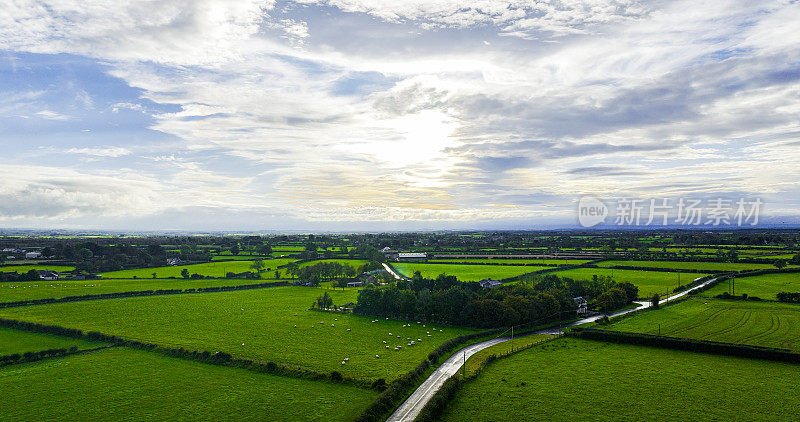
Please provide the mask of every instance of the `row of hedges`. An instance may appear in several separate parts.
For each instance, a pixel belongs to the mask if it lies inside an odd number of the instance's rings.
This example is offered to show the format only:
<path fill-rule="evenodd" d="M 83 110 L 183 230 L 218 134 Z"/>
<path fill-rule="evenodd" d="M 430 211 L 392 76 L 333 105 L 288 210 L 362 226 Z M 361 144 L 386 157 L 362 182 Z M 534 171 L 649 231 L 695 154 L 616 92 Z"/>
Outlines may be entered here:
<path fill-rule="evenodd" d="M 326 373 L 299 367 L 270 362 L 262 362 L 245 359 L 235 358 L 229 354 L 224 352 L 195 351 L 182 348 L 172 348 L 150 343 L 127 339 L 94 331 L 86 332 L 76 329 L 0 318 L 0 326 L 28 331 L 59 335 L 83 339 L 160 353 L 164 355 L 211 364 L 233 367 L 259 372 L 317 381 L 324 380 L 365 388 L 383 389 L 379 379 L 375 382 L 342 376 L 338 371 Z"/>
<path fill-rule="evenodd" d="M 790 303 L 800 303 L 800 293 L 794 292 L 781 292 L 777 294 L 777 300 L 781 302 Z"/>
<path fill-rule="evenodd" d="M 566 334 L 571 337 L 625 344 L 630 344 L 696 352 L 748 358 L 752 358 L 794 363 L 800 363 L 800 354 L 791 352 L 790 350 L 748 345 L 743 345 L 702 340 L 678 338 L 637 333 L 610 331 L 593 328 L 584 328 L 576 327 Z"/>
<path fill-rule="evenodd" d="M 202 293 L 220 292 L 244 290 L 257 289 L 273 287 L 288 286 L 289 282 L 269 282 L 267 283 L 249 284 L 245 285 L 212 287 L 185 289 L 153 290 L 122 292 L 73 296 L 69 296 L 61 298 L 51 298 L 20 301 L 0 303 L 0 308 L 19 307 L 23 306 L 70 302 L 107 299 L 149 296 L 181 294 Z"/>
<path fill-rule="evenodd" d="M 4 355 L 0 356 L 0 367 L 10 365 L 37 361 L 52 357 L 60 357 L 79 352 L 77 346 L 73 346 L 68 349 L 61 348 L 51 349 L 35 352 L 26 352 L 22 354 L 16 353 L 8 355 Z"/>

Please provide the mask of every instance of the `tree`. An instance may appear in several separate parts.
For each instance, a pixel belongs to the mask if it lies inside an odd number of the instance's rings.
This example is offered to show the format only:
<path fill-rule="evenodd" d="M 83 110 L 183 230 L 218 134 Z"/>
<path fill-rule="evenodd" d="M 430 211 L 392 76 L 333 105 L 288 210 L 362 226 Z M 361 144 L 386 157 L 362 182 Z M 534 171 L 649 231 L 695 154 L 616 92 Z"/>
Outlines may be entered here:
<path fill-rule="evenodd" d="M 241 251 L 239 246 L 238 243 L 232 246 L 230 250 L 232 255 L 238 255 L 240 252 Z"/>
<path fill-rule="evenodd" d="M 265 266 L 265 262 L 262 260 L 257 260 L 249 267 L 254 270 L 258 273 L 261 274 L 264 270 Z"/>
<path fill-rule="evenodd" d="M 90 259 L 94 256 L 94 254 L 90 249 L 86 248 L 81 248 L 77 250 L 76 249 L 75 255 L 76 259 L 80 261 L 86 261 Z"/>
<path fill-rule="evenodd" d="M 157 273 L 154 272 L 151 274 L 153 279 L 157 278 Z"/>
<path fill-rule="evenodd" d="M 184 279 L 188 279 L 190 277 L 189 270 L 185 268 L 183 269 L 182 269 L 180 274 Z"/>
<path fill-rule="evenodd" d="M 615 287 L 609 290 L 597 297 L 596 302 L 599 310 L 606 313 L 623 307 L 629 303 L 627 293 L 623 290 Z"/>
<path fill-rule="evenodd" d="M 782 259 L 779 259 L 775 261 L 773 265 L 778 269 L 782 269 L 786 267 L 787 263 L 786 261 Z"/>
<path fill-rule="evenodd" d="M 279 270 L 275 270 L 274 277 L 276 279 L 280 279 L 280 272 Z"/>
<path fill-rule="evenodd" d="M 660 305 L 660 298 L 658 294 L 654 294 L 651 299 L 651 305 L 654 309 L 658 309 Z"/>
<path fill-rule="evenodd" d="M 333 307 L 333 301 L 328 292 L 324 292 L 324 294 L 318 297 L 314 303 L 312 304 L 312 308 L 316 307 L 319 309 L 328 309 Z"/>

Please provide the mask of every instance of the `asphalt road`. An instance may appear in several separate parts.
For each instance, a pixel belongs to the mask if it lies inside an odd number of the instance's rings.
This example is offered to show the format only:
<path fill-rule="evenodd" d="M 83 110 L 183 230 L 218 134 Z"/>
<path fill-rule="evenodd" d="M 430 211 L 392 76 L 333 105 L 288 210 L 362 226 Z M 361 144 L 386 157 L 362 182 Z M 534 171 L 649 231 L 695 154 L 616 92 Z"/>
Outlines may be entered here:
<path fill-rule="evenodd" d="M 401 404 L 393 414 L 388 418 L 386 422 L 410 422 L 414 420 L 435 393 L 439 390 L 446 380 L 458 372 L 466 359 L 478 352 L 494 345 L 510 340 L 510 337 L 501 337 L 465 347 L 454 354 L 432 373 L 405 402 Z M 598 315 L 579 320 L 563 326 L 538 331 L 531 334 L 561 334 L 563 328 L 595 322 L 605 315 Z M 665 298 L 660 303 L 672 301 L 687 295 L 692 291 L 702 288 L 715 280 L 711 279 L 695 287 Z M 647 300 L 646 302 L 635 302 L 642 306 L 613 313 L 608 317 L 616 317 L 647 308 L 653 305 Z"/>

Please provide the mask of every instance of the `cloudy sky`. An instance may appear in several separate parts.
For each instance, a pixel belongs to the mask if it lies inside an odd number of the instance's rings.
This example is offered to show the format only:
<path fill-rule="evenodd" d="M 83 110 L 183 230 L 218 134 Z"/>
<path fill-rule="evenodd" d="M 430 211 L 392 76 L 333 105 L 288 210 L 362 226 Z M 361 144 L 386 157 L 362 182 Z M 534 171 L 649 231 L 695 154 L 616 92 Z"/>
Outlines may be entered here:
<path fill-rule="evenodd" d="M 511 0 L 316 0 L 276 1 L 180 0 L 161 1 L 9 0 L 0 12 L 0 227 L 61 228 L 241 230 L 283 229 L 352 230 L 463 228 L 531 228 L 574 223 L 576 203 L 583 195 L 601 198 L 762 198 L 767 215 L 796 218 L 800 209 L 800 3 L 794 1 L 757 1 Z"/>

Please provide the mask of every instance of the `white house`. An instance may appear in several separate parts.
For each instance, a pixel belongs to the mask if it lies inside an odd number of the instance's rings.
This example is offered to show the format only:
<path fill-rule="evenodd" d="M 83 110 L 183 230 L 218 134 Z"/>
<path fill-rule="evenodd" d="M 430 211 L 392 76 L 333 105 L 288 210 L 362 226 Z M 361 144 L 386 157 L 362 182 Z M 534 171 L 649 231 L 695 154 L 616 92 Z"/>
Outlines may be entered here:
<path fill-rule="evenodd" d="M 490 279 L 486 279 L 479 281 L 479 283 L 482 288 L 491 288 L 496 287 L 501 285 L 503 284 L 499 281 Z"/>
<path fill-rule="evenodd" d="M 58 280 L 59 276 L 60 275 L 56 272 L 52 271 L 38 271 L 40 279 L 48 281 L 53 281 Z"/>
<path fill-rule="evenodd" d="M 574 301 L 577 306 L 577 314 L 586 314 L 588 311 L 588 307 L 587 309 L 588 304 L 586 300 L 582 297 L 577 297 L 573 298 Z"/>
<path fill-rule="evenodd" d="M 32 251 L 30 252 L 26 252 L 25 254 L 25 258 L 28 259 L 37 259 L 42 257 L 42 252 Z"/>
<path fill-rule="evenodd" d="M 412 253 L 408 252 L 404 253 L 402 252 L 397 254 L 397 261 L 418 261 L 427 259 L 427 253 Z"/>

